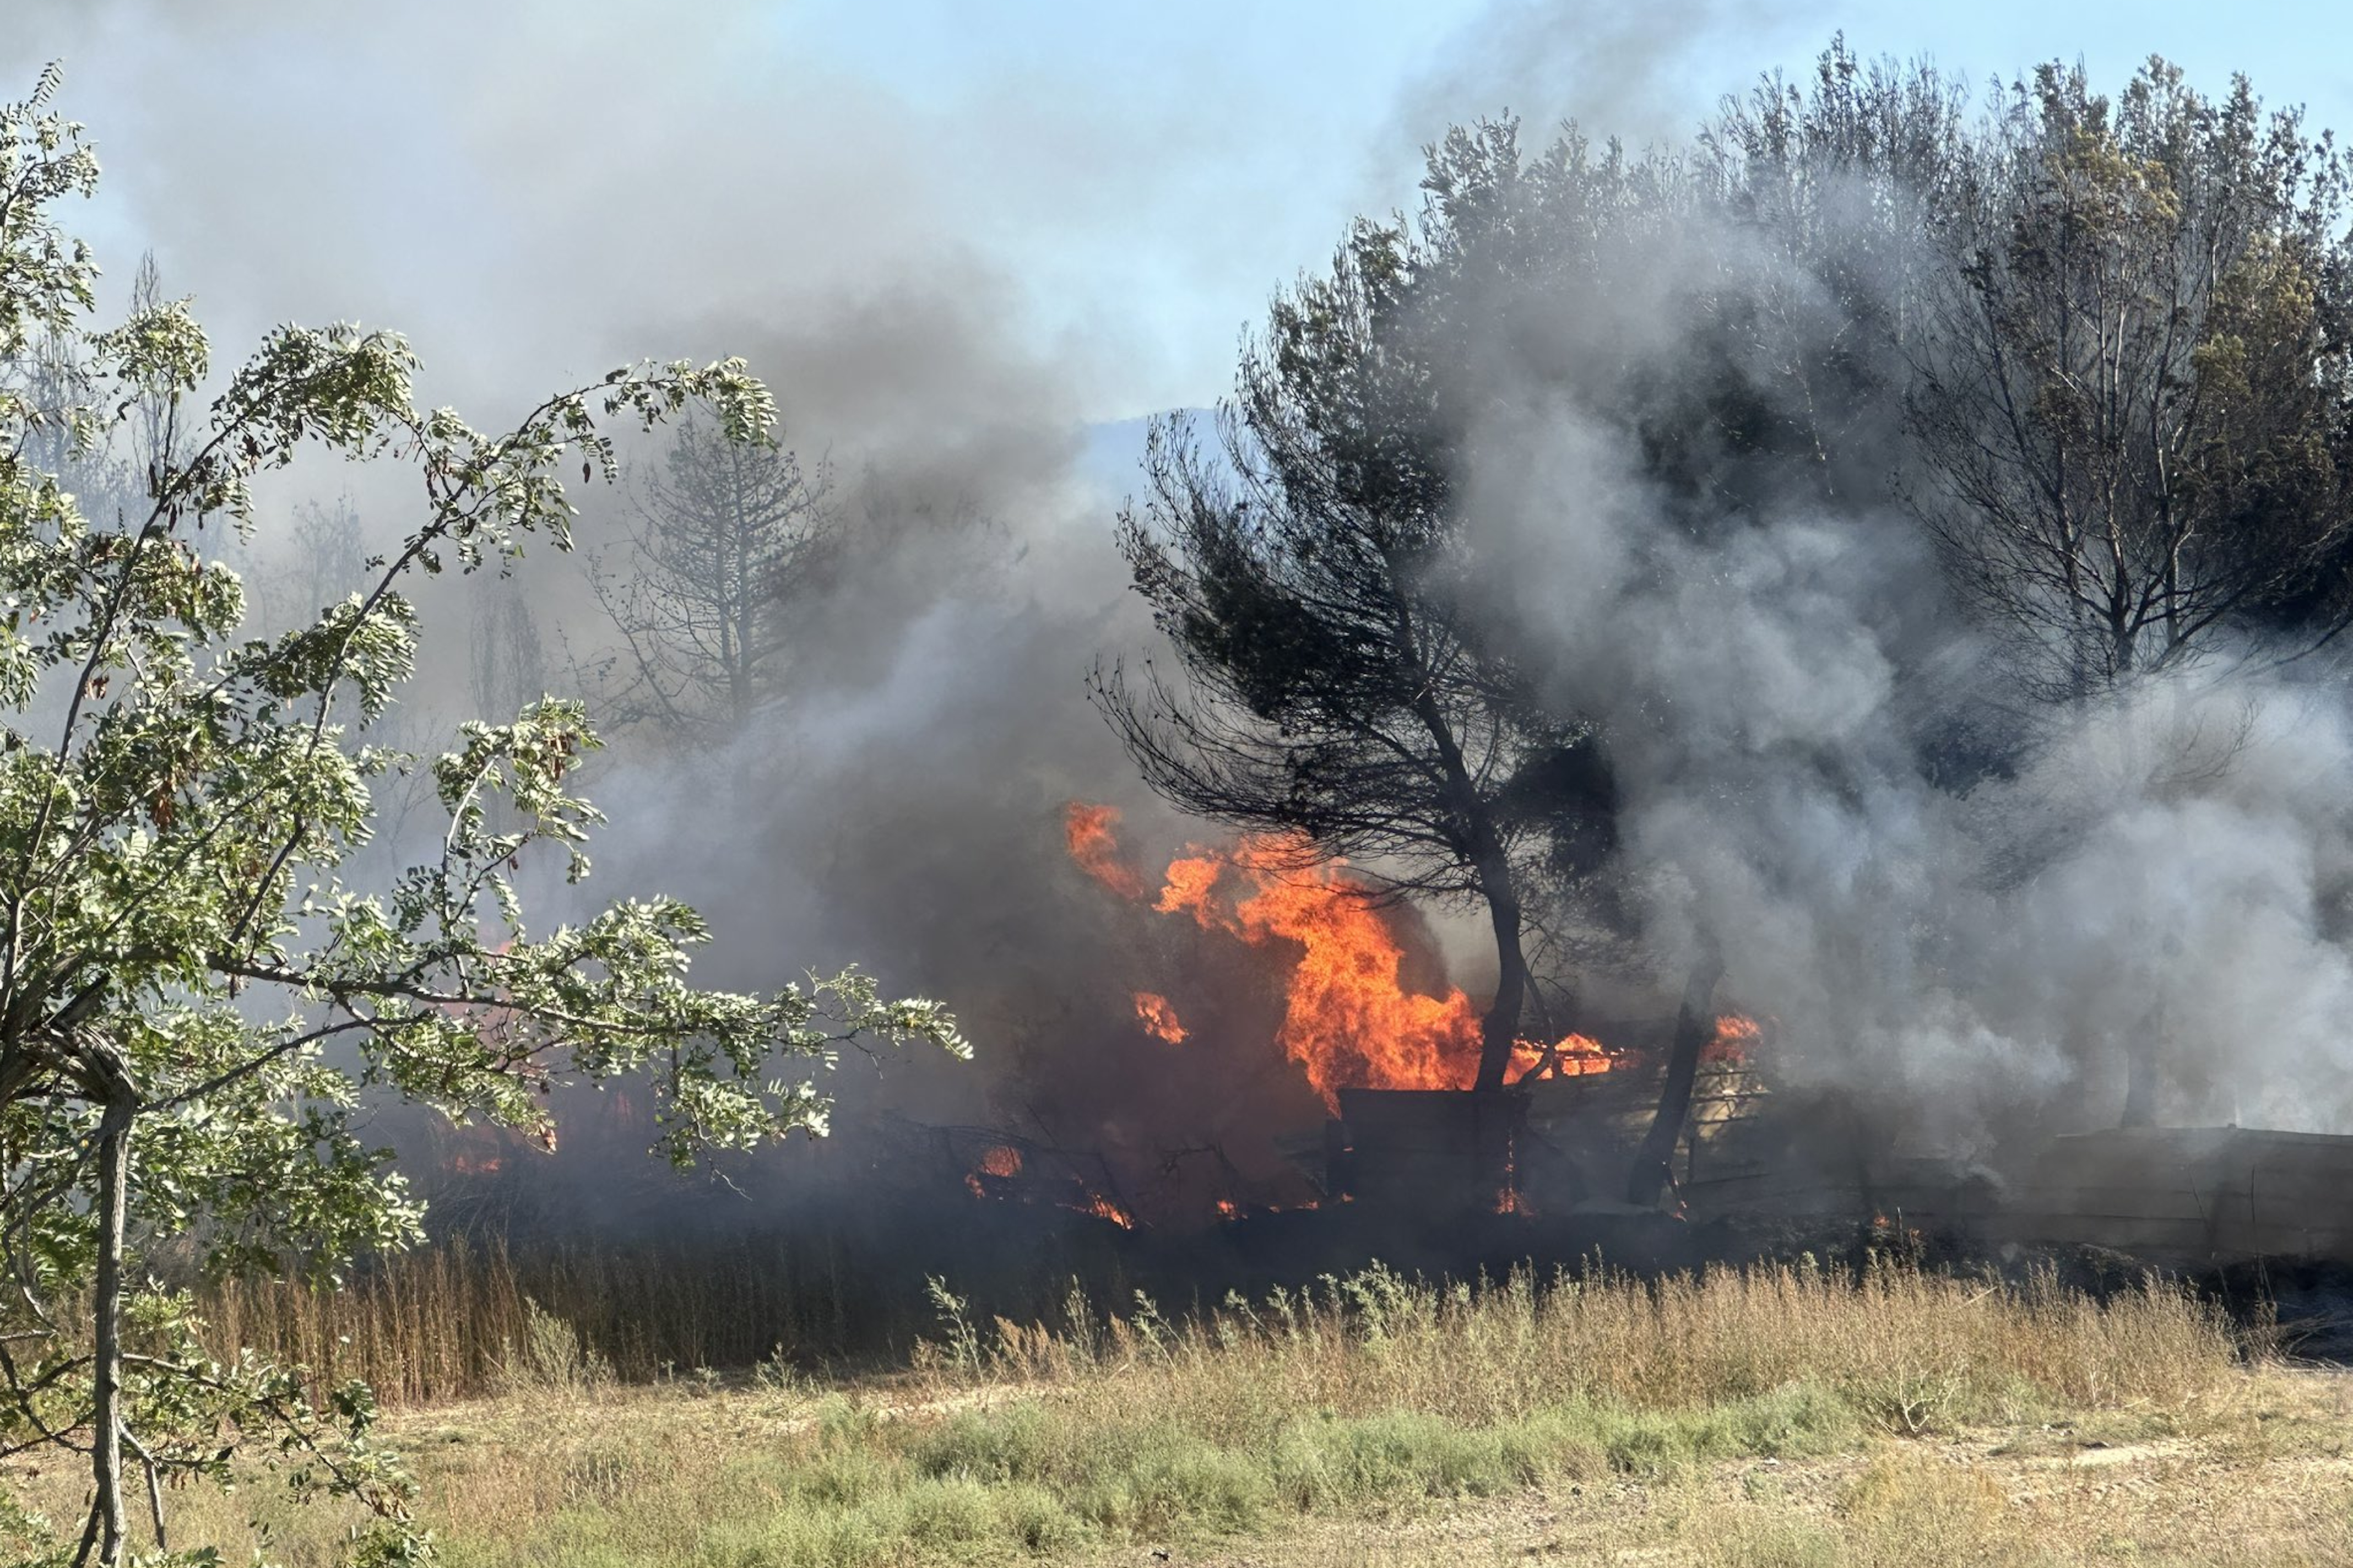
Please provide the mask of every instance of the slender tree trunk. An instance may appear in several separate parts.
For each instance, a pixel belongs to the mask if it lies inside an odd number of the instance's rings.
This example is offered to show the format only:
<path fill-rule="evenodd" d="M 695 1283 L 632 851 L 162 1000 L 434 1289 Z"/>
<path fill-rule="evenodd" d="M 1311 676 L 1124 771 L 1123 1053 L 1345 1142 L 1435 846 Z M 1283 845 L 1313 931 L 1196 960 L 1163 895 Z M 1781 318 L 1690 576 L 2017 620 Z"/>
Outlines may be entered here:
<path fill-rule="evenodd" d="M 1480 879 L 1488 905 L 1498 953 L 1498 979 L 1494 1000 L 1482 1018 L 1481 1057 L 1474 1089 L 1484 1091 L 1503 1089 L 1516 1041 L 1527 987 L 1528 971 L 1522 941 L 1523 912 L 1504 858 L 1498 852 L 1492 864 L 1480 867 Z"/>
<path fill-rule="evenodd" d="M 1700 1054 L 1714 1034 L 1714 995 L 1724 967 L 1719 949 L 1711 939 L 1694 961 L 1681 1004 L 1657 1109 L 1651 1124 L 1634 1157 L 1626 1194 L 1630 1205 L 1654 1206 L 1672 1176 L 1671 1161 L 1689 1110 Z"/>
<path fill-rule="evenodd" d="M 131 1143 L 136 1101 L 120 1089 L 107 1099 L 100 1130 L 98 1212 L 100 1238 L 95 1283 L 92 1471 L 100 1530 L 99 1562 L 102 1568 L 120 1568 L 126 1551 L 126 1514 L 122 1488 L 121 1319 Z"/>
<path fill-rule="evenodd" d="M 2127 1080 L 2126 1096 L 2119 1123 L 2124 1129 L 2153 1126 L 2155 1118 L 2155 1083 L 2157 1075 L 2153 1057 L 2153 1040 L 2145 1035 L 2129 1037 L 2126 1046 Z"/>
<path fill-rule="evenodd" d="M 2159 1075 L 2159 1048 L 2164 1037 L 2165 1016 L 2162 1003 L 2151 1009 L 2140 1026 L 2126 1037 L 2126 1091 L 2118 1126 L 2127 1129 L 2154 1126 Z"/>
<path fill-rule="evenodd" d="M 1523 915 L 1505 845 L 1488 803 L 1482 799 L 1453 731 L 1437 704 L 1426 692 L 1415 703 L 1415 712 L 1431 739 L 1444 772 L 1449 807 L 1458 816 L 1466 838 L 1478 889 L 1488 905 L 1498 952 L 1498 981 L 1495 998 L 1482 1019 L 1480 1059 L 1473 1091 L 1493 1091 L 1504 1086 L 1526 994 L 1528 973 L 1522 940 Z M 1401 630 L 1401 638 L 1410 643 L 1410 630 Z"/>
<path fill-rule="evenodd" d="M 2126 1073 L 2126 1096 L 2117 1125 L 2126 1129 L 2154 1125 L 2158 1088 L 2159 1047 L 2163 1026 L 2161 1009 L 2152 1006 L 2126 1035 L 2123 1045 Z M 2137 795 L 2147 784 L 2142 728 L 2133 692 L 2123 692 L 2121 733 L 2125 743 L 2123 788 Z M 2116 637 L 2119 668 L 2128 672 L 2134 650 L 2120 626 Z M 2144 886 L 2134 889 L 2134 907 L 2143 912 L 2156 906 Z M 2159 947 L 2152 933 L 2137 932 L 2137 946 L 2146 952 Z M 2145 912 L 2136 916 L 2136 926 L 2148 919 Z"/>

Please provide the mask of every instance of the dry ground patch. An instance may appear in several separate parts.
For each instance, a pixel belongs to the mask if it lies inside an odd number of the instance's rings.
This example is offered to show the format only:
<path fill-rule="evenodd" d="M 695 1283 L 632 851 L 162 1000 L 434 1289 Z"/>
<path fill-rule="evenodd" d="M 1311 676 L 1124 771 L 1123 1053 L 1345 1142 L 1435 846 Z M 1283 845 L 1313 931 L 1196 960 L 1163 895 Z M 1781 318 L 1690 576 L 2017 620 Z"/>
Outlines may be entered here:
<path fill-rule="evenodd" d="M 2039 1427 L 1936 1440 L 1877 1438 L 1855 1453 L 1793 1462 L 1731 1461 L 1664 1480 L 1622 1479 L 1599 1487 L 1542 1487 L 1508 1500 L 1429 1511 L 1419 1518 L 1330 1523 L 1276 1541 L 1171 1553 L 1169 1563 L 1211 1568 L 1483 1568 L 1489 1564 L 1694 1564 L 1708 1568 L 1924 1568 L 1927 1565 L 2195 1564 L 2238 1568 L 2353 1563 L 2353 1466 L 2344 1424 L 2352 1416 L 2340 1373 L 2279 1370 L 2251 1380 L 2248 1409 L 2195 1436 L 2112 1443 Z M 1103 1563 L 1143 1561 L 1133 1553 L 1103 1555 Z"/>

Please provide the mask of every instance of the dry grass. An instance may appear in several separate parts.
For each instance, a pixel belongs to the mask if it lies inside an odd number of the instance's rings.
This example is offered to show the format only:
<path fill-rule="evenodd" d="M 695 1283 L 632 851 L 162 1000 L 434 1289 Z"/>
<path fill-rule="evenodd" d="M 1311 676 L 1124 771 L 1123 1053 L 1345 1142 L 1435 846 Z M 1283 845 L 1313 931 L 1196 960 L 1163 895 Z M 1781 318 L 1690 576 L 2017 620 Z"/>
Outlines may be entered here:
<path fill-rule="evenodd" d="M 216 1356 L 248 1346 L 272 1359 L 310 1367 L 323 1385 L 364 1378 L 388 1409 L 491 1395 L 534 1374 L 548 1375 L 567 1358 L 629 1381 L 645 1383 L 681 1368 L 747 1365 L 778 1352 L 828 1351 L 854 1340 L 852 1319 L 871 1307 L 849 1289 L 836 1260 L 824 1250 L 774 1240 L 684 1250 L 544 1247 L 516 1257 L 496 1245 L 471 1248 L 461 1242 L 384 1258 L 342 1288 L 326 1289 L 298 1282 L 227 1283 L 202 1289 L 198 1305 Z"/>
<path fill-rule="evenodd" d="M 1376 1268 L 1300 1296 L 1229 1306 L 1203 1321 L 1169 1325 L 1149 1307 L 1097 1327 L 1076 1303 L 1059 1331 L 999 1323 L 985 1335 L 960 1325 L 923 1360 L 934 1375 L 1052 1385 L 1069 1401 L 1144 1399 L 1206 1432 L 1239 1436 L 1275 1411 L 1321 1410 L 1353 1415 L 1409 1408 L 1467 1426 L 1493 1426 L 1572 1404 L 1642 1410 L 1699 1409 L 1803 1391 L 1831 1399 L 1868 1424 L 1914 1436 L 1960 1423 L 2026 1420 L 2047 1409 L 2191 1408 L 2237 1364 L 2241 1349 L 2221 1316 L 2180 1289 L 2156 1282 L 2103 1303 L 2040 1275 L 2020 1289 L 1880 1263 L 1859 1279 L 1799 1263 L 1647 1282 L 1612 1275 L 1538 1281 L 1523 1273 L 1494 1288 L 1432 1288 Z"/>
<path fill-rule="evenodd" d="M 2349 1409 L 2339 1377 L 2274 1368 L 2245 1378 L 2246 1404 L 2209 1432 L 2113 1447 L 2059 1446 L 2030 1458 L 1996 1433 L 1947 1440 L 1874 1439 L 1858 1452 L 1797 1463 L 1732 1461 L 1661 1482 L 1621 1479 L 1599 1486 L 1546 1487 L 1491 1503 L 1432 1511 L 1414 1521 L 1319 1522 L 1271 1544 L 1179 1552 L 1176 1560 L 1198 1565 L 1284 1564 L 1288 1568 L 1461 1568 L 1489 1564 L 1694 1564 L 1703 1568 L 2031 1568 L 2126 1563 L 2205 1568 L 2304 1568 L 2353 1562 L 2353 1479 L 2340 1436 Z M 2259 1454 L 2243 1446 L 2253 1425 L 2269 1431 Z"/>
<path fill-rule="evenodd" d="M 457 1564 L 780 1564 L 1136 1561 L 1147 1546 L 1201 1562 L 1634 1561 L 1787 1563 L 2255 1560 L 2163 1553 L 2168 1544 L 2289 1539 L 2225 1517 L 2269 1493 L 2244 1477 L 2341 1477 L 2340 1411 L 2316 1414 L 2316 1381 L 2253 1362 L 2211 1309 L 2161 1286 L 2099 1303 L 2042 1280 L 2015 1289 L 1884 1265 L 1858 1280 L 1800 1265 L 1651 1283 L 1610 1277 L 1435 1289 L 1377 1270 L 1177 1323 L 1146 1304 L 1105 1319 L 1075 1303 L 1055 1326 L 972 1323 L 943 1291 L 938 1333 L 908 1368 L 889 1378 L 818 1384 L 776 1363 L 750 1379 L 683 1376 L 647 1388 L 603 1380 L 570 1326 L 518 1306 L 508 1321 L 538 1351 L 504 1357 L 502 1397 L 395 1418 L 424 1483 L 418 1511 Z M 258 1511 L 280 1559 L 298 1565 L 332 1562 L 340 1520 L 252 1490 L 180 1497 L 180 1540 L 208 1539 L 242 1556 Z M 2135 1475 L 2237 1476 L 2228 1497 L 2205 1505 L 2171 1479 L 2106 1494 L 2075 1483 L 2090 1455 L 2132 1453 Z M 2324 1521 L 2346 1511 L 2305 1486 L 2299 1552 L 2264 1560 L 2332 1562 Z"/>

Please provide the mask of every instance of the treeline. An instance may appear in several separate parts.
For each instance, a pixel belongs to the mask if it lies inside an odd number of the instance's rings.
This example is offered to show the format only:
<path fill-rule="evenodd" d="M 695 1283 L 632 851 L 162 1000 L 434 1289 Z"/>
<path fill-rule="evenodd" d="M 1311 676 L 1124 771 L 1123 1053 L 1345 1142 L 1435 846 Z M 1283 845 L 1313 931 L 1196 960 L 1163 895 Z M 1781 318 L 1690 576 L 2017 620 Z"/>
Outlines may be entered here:
<path fill-rule="evenodd" d="M 1538 148 L 1508 119 L 1460 127 L 1430 149 L 1419 212 L 1353 225 L 1328 267 L 1280 292 L 1210 429 L 1171 419 L 1154 431 L 1144 493 L 1121 521 L 1120 543 L 1176 657 L 1099 668 L 1094 693 L 1153 789 L 1185 810 L 1355 858 L 1399 890 L 1469 903 L 1492 925 L 1500 981 L 1484 1025 L 1480 1086 L 1500 1086 L 1517 1034 L 1578 1022 L 1577 974 L 1641 949 L 1676 952 L 1683 1016 L 1653 1142 L 1628 1195 L 1653 1197 L 1722 973 L 1723 929 L 1658 893 L 1674 852 L 1627 856 L 1628 795 L 1708 743 L 1754 753 L 1756 779 L 1800 773 L 1835 793 L 1855 755 L 1818 724 L 1710 712 L 1711 660 L 1737 645 L 1694 624 L 1681 582 L 1756 575 L 1786 616 L 1849 620 L 1891 765 L 1950 795 L 2017 773 L 2089 714 L 2168 674 L 2319 665 L 2353 613 L 2353 276 L 2342 158 L 2293 112 L 2265 110 L 2242 79 L 2213 99 L 2155 59 L 2111 97 L 2073 68 L 2048 65 L 1976 106 L 1936 68 L 1861 59 L 1836 42 L 1807 82 L 1767 79 L 1684 144 L 1639 153 L 1568 131 Z M 1987 862 L 2030 881 L 2052 854 L 2015 833 Z M 1796 671 L 1791 708 L 1835 700 L 1845 667 Z M 2152 1114 L 2152 1052 L 2132 1047 L 2126 1121 Z"/>

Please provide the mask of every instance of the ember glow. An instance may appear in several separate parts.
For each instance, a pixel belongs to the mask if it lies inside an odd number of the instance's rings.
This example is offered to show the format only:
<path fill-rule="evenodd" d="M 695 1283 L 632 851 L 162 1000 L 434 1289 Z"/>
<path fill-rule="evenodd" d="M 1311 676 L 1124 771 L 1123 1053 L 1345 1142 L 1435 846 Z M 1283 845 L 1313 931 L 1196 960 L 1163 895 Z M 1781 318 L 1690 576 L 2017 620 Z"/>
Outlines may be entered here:
<path fill-rule="evenodd" d="M 1174 1007 L 1165 996 L 1150 992 L 1136 992 L 1134 998 L 1137 1018 L 1148 1034 L 1168 1044 L 1181 1044 L 1187 1036 Z"/>
<path fill-rule="evenodd" d="M 482 1122 L 471 1122 L 450 1128 L 440 1163 L 445 1173 L 471 1179 L 497 1176 L 507 1169 L 509 1156 L 526 1145 L 517 1132 Z M 552 1152 L 552 1139 L 541 1144 Z"/>
<path fill-rule="evenodd" d="M 1122 815 L 1115 806 L 1072 802 L 1066 805 L 1064 816 L 1065 837 L 1071 859 L 1089 875 L 1123 898 L 1133 900 L 1143 896 L 1143 882 L 1137 872 L 1119 859 L 1113 830 Z"/>
<path fill-rule="evenodd" d="M 975 1167 L 965 1176 L 965 1184 L 976 1198 L 990 1198 L 989 1180 L 1003 1183 L 1019 1175 L 1023 1168 L 1023 1160 L 1019 1150 L 1005 1145 L 994 1145 L 984 1151 Z"/>
<path fill-rule="evenodd" d="M 1135 1229 L 1135 1220 L 1125 1209 L 1110 1199 L 1098 1194 L 1092 1196 L 1086 1204 L 1068 1205 L 1077 1212 L 1088 1214 L 1113 1224 L 1124 1229 Z"/>

